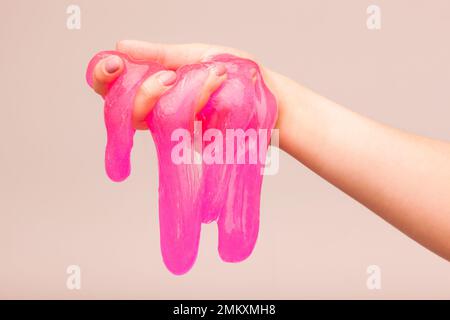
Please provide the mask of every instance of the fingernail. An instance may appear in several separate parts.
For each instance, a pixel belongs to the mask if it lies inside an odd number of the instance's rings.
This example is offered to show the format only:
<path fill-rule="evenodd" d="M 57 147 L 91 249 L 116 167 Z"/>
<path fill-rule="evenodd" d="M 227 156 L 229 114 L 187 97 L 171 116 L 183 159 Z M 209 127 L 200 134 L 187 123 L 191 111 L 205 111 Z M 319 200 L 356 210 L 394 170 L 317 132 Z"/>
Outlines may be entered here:
<path fill-rule="evenodd" d="M 216 76 L 220 76 L 224 75 L 227 71 L 226 67 L 222 64 L 220 63 L 216 63 L 211 66 L 211 70 L 213 70 L 215 72 Z"/>
<path fill-rule="evenodd" d="M 160 82 L 165 86 L 168 86 L 174 83 L 177 77 L 176 73 L 173 71 L 162 71 L 157 77 Z"/>
<path fill-rule="evenodd" d="M 115 56 L 112 56 L 108 58 L 105 63 L 105 68 L 106 72 L 111 74 L 114 73 L 120 68 L 121 60 L 119 57 Z"/>

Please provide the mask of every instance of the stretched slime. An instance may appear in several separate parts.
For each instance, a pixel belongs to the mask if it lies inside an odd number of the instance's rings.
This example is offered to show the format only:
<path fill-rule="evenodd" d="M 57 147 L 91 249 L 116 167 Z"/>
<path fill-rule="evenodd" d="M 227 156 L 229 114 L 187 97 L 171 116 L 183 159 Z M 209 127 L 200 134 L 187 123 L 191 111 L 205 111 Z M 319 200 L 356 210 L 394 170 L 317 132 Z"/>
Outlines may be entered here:
<path fill-rule="evenodd" d="M 183 66 L 177 70 L 177 82 L 161 96 L 146 120 L 156 146 L 159 171 L 159 212 L 161 252 L 165 265 L 173 274 L 180 275 L 190 270 L 197 256 L 202 223 L 217 221 L 219 238 L 218 252 L 224 262 L 238 262 L 244 260 L 251 254 L 258 237 L 260 200 L 264 163 L 271 133 L 277 117 L 276 100 L 264 83 L 258 65 L 252 61 L 229 55 L 217 55 L 207 62 Z M 88 66 L 86 77 L 91 87 L 94 67 L 101 59 L 113 54 L 121 57 L 124 62 L 124 69 L 120 76 L 111 84 L 105 97 L 104 116 L 107 132 L 107 142 L 105 154 L 105 167 L 110 180 L 123 181 L 130 173 L 130 157 L 135 131 L 132 125 L 132 110 L 135 96 L 142 82 L 153 74 L 165 69 L 161 64 L 147 61 L 136 61 L 121 53 L 113 51 L 104 51 L 94 56 Z M 227 79 L 210 97 L 204 108 L 196 114 L 195 109 L 201 90 L 208 76 L 209 68 L 215 63 L 222 63 L 227 69 Z M 198 154 L 213 157 L 208 161 L 195 161 Z M 252 137 L 251 132 L 258 132 L 257 144 Z M 249 161 L 256 152 L 260 161 Z M 174 161 L 175 155 L 189 161 Z M 226 150 L 226 155 L 222 155 L 221 150 Z M 200 135 L 200 143 L 195 137 Z"/>

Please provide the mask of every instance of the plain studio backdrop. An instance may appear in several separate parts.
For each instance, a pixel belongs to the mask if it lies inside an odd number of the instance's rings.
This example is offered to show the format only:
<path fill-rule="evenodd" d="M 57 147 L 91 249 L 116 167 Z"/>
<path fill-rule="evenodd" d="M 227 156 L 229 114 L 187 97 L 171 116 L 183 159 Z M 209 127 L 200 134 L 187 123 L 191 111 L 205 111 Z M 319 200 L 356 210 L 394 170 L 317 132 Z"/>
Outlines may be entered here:
<path fill-rule="evenodd" d="M 281 154 L 279 174 L 264 177 L 259 240 L 251 257 L 242 263 L 230 264 L 221 261 L 217 252 L 217 232 L 215 223 L 203 226 L 198 259 L 192 270 L 181 278 L 170 274 L 163 265 L 160 253 L 157 196 L 157 163 L 154 145 L 148 132 L 137 133 L 132 159 L 132 174 L 126 182 L 115 184 L 104 173 L 104 148 L 106 140 L 101 99 L 88 88 L 84 76 L 88 61 L 98 50 L 113 49 L 117 39 L 134 39 L 171 43 L 200 42 L 220 44 L 239 48 L 253 53 L 266 65 L 348 108 L 393 126 L 434 138 L 450 140 L 450 44 L 447 37 L 450 29 L 450 1 L 365 1 L 181 1 L 27 1 L 7 0 L 0 4 L 0 77 L 1 102 L 0 133 L 0 298 L 237 298 L 297 299 L 306 298 L 450 298 L 450 264 L 417 244 L 286 154 Z M 381 30 L 369 30 L 366 25 L 368 5 L 377 4 L 381 10 Z M 68 5 L 77 5 L 81 10 L 81 29 L 69 30 L 66 25 Z M 81 290 L 69 290 L 66 285 L 70 265 L 81 267 Z M 367 267 L 377 265 L 381 273 L 381 290 L 369 290 Z"/>

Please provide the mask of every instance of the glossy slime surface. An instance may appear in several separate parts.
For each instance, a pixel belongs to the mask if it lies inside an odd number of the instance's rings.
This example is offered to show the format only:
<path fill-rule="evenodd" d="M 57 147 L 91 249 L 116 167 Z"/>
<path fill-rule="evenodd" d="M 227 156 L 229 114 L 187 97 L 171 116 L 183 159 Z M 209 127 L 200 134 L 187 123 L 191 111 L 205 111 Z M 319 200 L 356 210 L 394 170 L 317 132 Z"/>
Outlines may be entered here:
<path fill-rule="evenodd" d="M 264 139 L 259 139 L 259 151 L 264 159 L 270 139 L 270 131 L 274 126 L 277 116 L 277 108 L 275 98 L 265 85 L 256 63 L 230 55 L 217 55 L 206 63 L 187 65 L 177 69 L 177 81 L 159 100 L 146 119 L 157 149 L 159 169 L 159 214 L 161 251 L 165 265 L 174 274 L 184 274 L 192 267 L 197 256 L 202 223 L 217 221 L 219 238 L 218 252 L 225 262 L 237 262 L 246 259 L 251 253 L 255 245 L 259 228 L 260 195 L 263 175 L 264 160 L 253 163 L 215 163 L 209 164 L 196 162 L 176 164 L 171 157 L 173 151 L 180 142 L 171 136 L 176 129 L 184 129 L 193 136 L 198 133 L 193 121 L 201 121 L 203 131 L 213 128 L 225 137 L 219 142 L 210 137 L 201 139 L 201 150 L 212 146 L 213 142 L 222 144 L 224 151 L 228 139 L 236 138 L 227 134 L 227 129 L 266 129 Z M 92 86 L 93 69 L 98 61 L 108 55 L 115 54 L 123 59 L 125 67 L 121 75 L 111 85 L 105 98 L 104 115 L 107 132 L 107 143 L 105 155 L 106 172 L 113 181 L 123 181 L 130 173 L 130 154 L 133 144 L 134 131 L 131 120 L 134 97 L 139 87 L 146 78 L 159 71 L 164 70 L 163 66 L 153 62 L 134 61 L 120 52 L 108 51 L 98 53 L 89 63 L 86 76 L 88 83 Z M 204 108 L 196 115 L 195 108 L 198 96 L 208 76 L 208 67 L 215 62 L 221 62 L 227 69 L 227 78 L 218 90 L 212 94 Z M 255 145 L 245 142 L 245 153 L 254 152 Z M 191 152 L 198 149 L 193 138 L 189 146 Z M 237 151 L 233 150 L 235 160 Z"/>

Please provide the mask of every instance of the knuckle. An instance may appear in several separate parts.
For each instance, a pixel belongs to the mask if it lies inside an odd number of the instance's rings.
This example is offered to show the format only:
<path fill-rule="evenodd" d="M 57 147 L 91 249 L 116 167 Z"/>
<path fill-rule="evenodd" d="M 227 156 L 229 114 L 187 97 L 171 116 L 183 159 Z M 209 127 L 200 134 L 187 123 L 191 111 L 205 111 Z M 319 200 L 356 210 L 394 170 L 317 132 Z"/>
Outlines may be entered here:
<path fill-rule="evenodd" d="M 140 88 L 141 94 L 147 98 L 151 98 L 152 97 L 156 94 L 157 88 L 157 87 L 153 78 L 150 78 L 145 81 L 142 84 Z"/>

